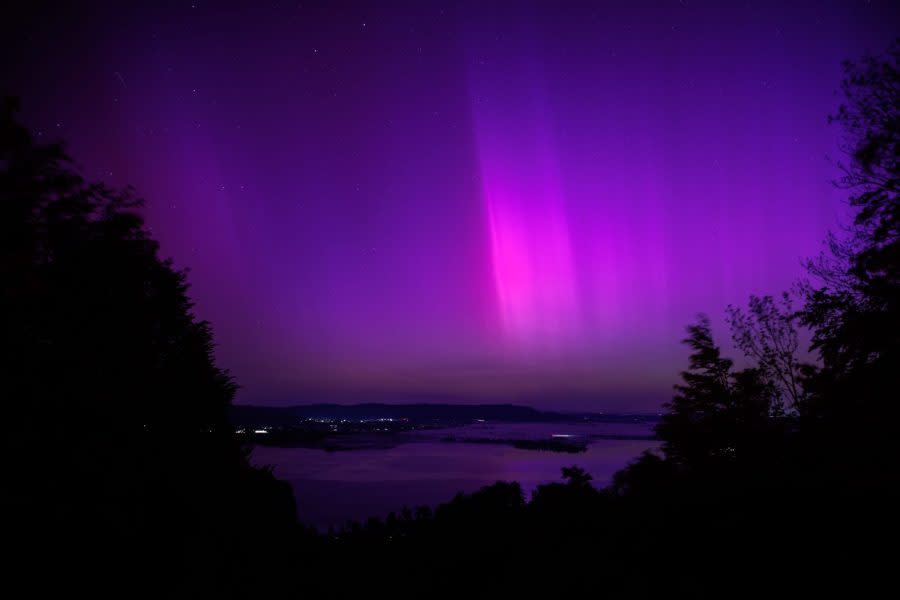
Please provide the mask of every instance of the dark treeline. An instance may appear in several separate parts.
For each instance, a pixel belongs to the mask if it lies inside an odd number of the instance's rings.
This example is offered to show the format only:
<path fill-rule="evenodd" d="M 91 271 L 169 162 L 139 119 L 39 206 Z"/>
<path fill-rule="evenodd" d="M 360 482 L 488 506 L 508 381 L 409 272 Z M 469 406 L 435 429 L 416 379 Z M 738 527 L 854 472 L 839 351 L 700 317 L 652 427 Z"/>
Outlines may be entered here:
<path fill-rule="evenodd" d="M 137 212 L 140 202 L 130 193 L 83 181 L 60 145 L 39 145 L 15 120 L 16 102 L 6 100 L 0 110 L 0 348 L 0 395 L 4 400 L 2 513 L 8 583 L 17 582 L 30 598 L 77 590 L 123 597 L 243 593 L 266 586 L 265 570 L 277 567 L 284 554 L 266 549 L 280 546 L 279 537 L 289 535 L 295 512 L 290 488 L 267 472 L 250 468 L 225 416 L 236 387 L 229 374 L 214 365 L 211 327 L 192 315 L 185 274 L 158 257 L 157 248 Z"/>
<path fill-rule="evenodd" d="M 728 307 L 732 338 L 749 366 L 740 369 L 720 351 L 706 316 L 688 327 L 689 363 L 656 431 L 663 449 L 642 455 L 601 490 L 576 466 L 563 470 L 561 483 L 543 485 L 527 500 L 516 482 L 501 482 L 432 509 L 408 510 L 320 534 L 296 524 L 289 490 L 265 471 L 250 468 L 225 416 L 236 385 L 213 361 L 210 327 L 192 315 L 185 275 L 160 258 L 130 195 L 81 181 L 59 146 L 37 146 L 6 105 L 0 123 L 0 271 L 4 343 L 0 379 L 8 412 L 3 436 L 5 537 L 15 561 L 6 565 L 37 595 L 46 588 L 158 597 L 371 597 L 654 596 L 733 597 L 753 593 L 864 596 L 892 589 L 900 477 L 896 436 L 900 374 L 900 45 L 845 66 L 845 103 L 832 118 L 844 131 L 847 159 L 840 184 L 848 189 L 854 219 L 843 232 L 829 237 L 827 252 L 808 263 L 810 278 L 784 298 L 752 297 L 747 308 Z M 798 327 L 811 331 L 814 365 L 802 361 Z"/>

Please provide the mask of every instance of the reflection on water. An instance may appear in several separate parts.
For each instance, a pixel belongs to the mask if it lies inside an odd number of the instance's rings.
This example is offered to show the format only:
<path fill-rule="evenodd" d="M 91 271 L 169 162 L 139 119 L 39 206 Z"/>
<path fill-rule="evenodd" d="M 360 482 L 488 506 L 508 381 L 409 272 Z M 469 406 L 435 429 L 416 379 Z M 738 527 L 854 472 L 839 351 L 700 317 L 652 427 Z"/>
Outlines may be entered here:
<path fill-rule="evenodd" d="M 605 436 L 647 436 L 651 426 L 644 424 L 484 424 L 416 432 L 404 436 L 398 445 L 384 449 L 368 449 L 334 452 L 304 448 L 256 447 L 252 454 L 253 464 L 273 466 L 276 476 L 289 482 L 294 489 L 301 521 L 318 527 L 339 526 L 351 519 L 362 520 L 374 515 L 382 517 L 405 506 L 436 505 L 449 500 L 458 492 L 471 492 L 497 481 L 519 481 L 528 496 L 538 484 L 560 480 L 561 467 L 577 464 L 593 475 L 596 485 L 606 484 L 615 472 L 646 449 L 656 447 L 657 441 L 642 439 L 601 439 Z M 588 442 L 587 451 L 576 454 L 518 449 L 505 445 L 442 442 L 442 438 L 548 439 L 555 435 L 565 435 Z"/>

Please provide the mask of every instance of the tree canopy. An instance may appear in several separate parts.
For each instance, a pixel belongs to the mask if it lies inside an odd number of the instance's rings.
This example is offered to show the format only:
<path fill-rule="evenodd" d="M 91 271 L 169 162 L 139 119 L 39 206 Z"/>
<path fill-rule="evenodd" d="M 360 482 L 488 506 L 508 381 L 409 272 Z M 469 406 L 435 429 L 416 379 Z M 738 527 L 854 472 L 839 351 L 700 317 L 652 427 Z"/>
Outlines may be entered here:
<path fill-rule="evenodd" d="M 837 183 L 848 190 L 853 219 L 843 233 L 829 236 L 827 252 L 808 264 L 813 279 L 804 286 L 806 304 L 801 314 L 803 322 L 813 330 L 813 347 L 821 356 L 823 368 L 815 393 L 821 410 L 856 413 L 867 412 L 896 417 L 898 413 L 894 395 L 900 382 L 900 370 L 896 369 L 900 356 L 900 44 L 898 40 L 882 55 L 845 62 L 843 88 L 845 100 L 831 120 L 842 127 L 847 162 L 841 165 L 844 175 Z"/>
<path fill-rule="evenodd" d="M 0 325 L 0 386 L 6 419 L 2 437 L 7 477 L 3 498 L 6 515 L 13 520 L 9 534 L 22 545 L 22 561 L 70 566 L 72 575 L 100 583 L 118 573 L 159 586 L 180 585 L 204 572 L 221 568 L 241 555 L 247 531 L 265 531 L 270 523 L 279 523 L 286 535 L 295 516 L 290 490 L 263 471 L 251 469 L 225 415 L 237 387 L 230 374 L 216 365 L 211 326 L 194 315 L 185 272 L 159 256 L 159 248 L 140 216 L 141 201 L 131 192 L 84 181 L 60 144 L 38 144 L 16 118 L 16 102 L 6 99 L 0 108 Z M 232 569 L 230 582 L 242 581 L 241 569 Z M 184 554 L 185 544 L 197 544 L 197 553 Z"/>

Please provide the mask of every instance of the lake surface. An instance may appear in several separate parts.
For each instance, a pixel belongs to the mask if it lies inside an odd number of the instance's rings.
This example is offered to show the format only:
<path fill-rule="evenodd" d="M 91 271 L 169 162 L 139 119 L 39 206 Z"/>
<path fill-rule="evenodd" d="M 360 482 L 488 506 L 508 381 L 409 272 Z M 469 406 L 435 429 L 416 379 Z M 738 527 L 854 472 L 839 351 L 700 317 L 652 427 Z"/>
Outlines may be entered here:
<path fill-rule="evenodd" d="M 646 449 L 658 447 L 658 441 L 643 439 L 601 439 L 605 436 L 648 436 L 653 426 L 644 423 L 486 424 L 418 431 L 390 437 L 397 445 L 385 448 L 375 447 L 333 452 L 307 448 L 255 447 L 250 458 L 254 464 L 272 466 L 277 477 L 290 483 L 294 491 L 300 520 L 321 529 L 341 526 L 349 520 L 364 520 L 371 516 L 385 517 L 389 512 L 423 505 L 434 506 L 450 500 L 459 492 L 472 492 L 498 481 L 518 481 L 528 497 L 539 484 L 561 480 L 561 467 L 578 465 L 593 475 L 595 484 L 601 486 L 609 482 L 613 474 Z M 562 435 L 587 443 L 587 451 L 578 454 L 520 449 L 507 445 L 441 441 L 452 436 L 459 440 L 475 438 L 540 440 Z"/>

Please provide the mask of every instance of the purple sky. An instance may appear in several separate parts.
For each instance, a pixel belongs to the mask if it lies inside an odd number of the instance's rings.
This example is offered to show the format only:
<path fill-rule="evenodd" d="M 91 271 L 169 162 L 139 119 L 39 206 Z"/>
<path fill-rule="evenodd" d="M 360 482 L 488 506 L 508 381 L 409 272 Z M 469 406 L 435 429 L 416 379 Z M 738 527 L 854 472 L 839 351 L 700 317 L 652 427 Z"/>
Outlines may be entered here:
<path fill-rule="evenodd" d="M 833 188 L 839 131 L 825 122 L 839 103 L 840 60 L 883 49 L 900 30 L 896 2 L 702 2 L 384 3 L 248 2 L 243 5 L 198 1 L 56 10 L 40 5 L 4 25 L 4 54 L 15 58 L 0 78 L 1 87 L 22 97 L 24 118 L 46 140 L 64 138 L 87 177 L 134 186 L 148 200 L 146 219 L 176 265 L 189 267 L 198 314 L 215 325 L 219 362 L 238 376 L 241 402 L 280 403 L 336 399 L 347 401 L 442 393 L 472 401 L 519 400 L 554 409 L 653 410 L 666 398 L 685 360 L 682 330 L 698 311 L 710 312 L 721 330 L 723 308 L 752 294 L 779 293 L 802 275 L 801 258 L 818 253 L 824 234 L 844 217 L 843 193 Z"/>

